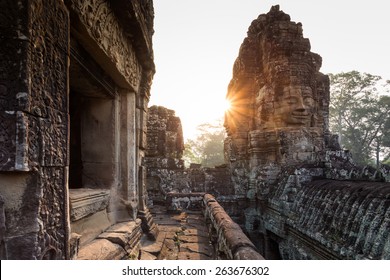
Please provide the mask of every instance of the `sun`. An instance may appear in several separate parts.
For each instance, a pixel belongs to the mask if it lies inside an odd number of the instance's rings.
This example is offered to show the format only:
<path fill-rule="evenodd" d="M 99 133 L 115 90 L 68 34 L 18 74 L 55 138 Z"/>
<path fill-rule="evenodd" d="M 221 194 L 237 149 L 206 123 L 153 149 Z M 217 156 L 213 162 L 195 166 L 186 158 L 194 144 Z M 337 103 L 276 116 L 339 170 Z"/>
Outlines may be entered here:
<path fill-rule="evenodd" d="M 229 111 L 231 109 L 231 105 L 232 105 L 230 101 L 231 100 L 225 99 L 224 100 L 223 105 L 222 105 L 225 112 Z"/>

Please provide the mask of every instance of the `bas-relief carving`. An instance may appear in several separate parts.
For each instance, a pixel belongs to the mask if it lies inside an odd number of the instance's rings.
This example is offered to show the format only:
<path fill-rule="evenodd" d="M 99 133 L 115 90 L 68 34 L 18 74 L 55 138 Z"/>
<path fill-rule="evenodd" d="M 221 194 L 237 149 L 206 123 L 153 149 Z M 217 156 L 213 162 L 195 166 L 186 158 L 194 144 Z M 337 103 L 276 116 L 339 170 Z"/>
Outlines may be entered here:
<path fill-rule="evenodd" d="M 140 24 L 142 30 L 148 46 L 147 46 L 150 51 L 152 47 L 152 38 L 151 34 L 154 32 L 153 29 L 154 14 L 153 1 L 151 0 L 133 0 L 131 4 L 133 5 L 134 11 Z"/>
<path fill-rule="evenodd" d="M 11 16 L 6 15 L 19 25 L 12 28 L 14 23 L 4 23 L 9 27 L 1 52 L 2 68 L 6 67 L 8 71 L 0 71 L 0 137 L 6 145 L 1 147 L 0 162 L 2 171 L 29 171 L 25 191 L 20 199 L 24 202 L 19 209 L 14 211 L 15 217 L 9 224 L 10 239 L 8 246 L 13 249 L 9 252 L 9 258 L 37 258 L 62 259 L 66 258 L 67 234 L 67 212 L 66 177 L 68 129 L 68 110 L 67 97 L 68 75 L 68 13 L 62 1 L 48 1 L 37 0 L 17 2 L 16 14 L 12 4 L 7 4 L 3 11 L 8 12 Z M 31 228 L 30 232 L 19 232 L 22 227 Z M 13 233 L 19 229 L 18 235 Z M 14 30 L 13 34 L 9 30 Z"/>
<path fill-rule="evenodd" d="M 30 59 L 29 64 L 31 84 L 29 100 L 29 111 L 37 117 L 48 118 L 54 117 L 52 121 L 58 122 L 58 116 L 52 116 L 52 110 L 58 110 L 67 113 L 67 104 L 68 52 L 68 15 L 66 10 L 58 5 L 53 5 L 50 10 L 45 7 L 43 1 L 33 1 L 31 5 L 31 20 Z"/>
<path fill-rule="evenodd" d="M 9 34 L 10 38 L 6 38 L 1 53 L 1 60 L 5 68 L 0 77 L 0 137 L 7 145 L 1 148 L 0 155 L 0 170 L 13 170 L 26 171 L 37 165 L 39 152 L 45 150 L 42 144 L 52 145 L 59 142 L 58 149 L 49 149 L 62 154 L 56 157 L 66 161 L 66 154 L 63 150 L 66 146 L 64 142 L 67 138 L 67 87 L 67 66 L 68 62 L 67 45 L 68 36 L 67 11 L 55 4 L 49 9 L 45 9 L 43 1 L 33 1 L 27 10 L 28 5 L 18 5 L 19 13 L 9 13 L 14 16 L 13 21 L 26 24 L 26 17 L 30 20 L 31 29 L 27 30 L 22 24 L 15 29 L 17 34 Z M 47 122 L 60 123 L 59 127 L 50 132 L 60 137 L 63 141 L 52 141 L 54 136 L 41 134 L 38 123 Z M 4 11 L 11 9 L 9 3 Z M 31 17 L 27 17 L 27 12 L 31 12 Z M 5 24 L 12 26 L 11 22 Z"/>
<path fill-rule="evenodd" d="M 72 9 L 74 9 L 88 30 L 89 35 L 97 42 L 99 46 L 116 66 L 119 71 L 126 79 L 129 84 L 136 90 L 138 90 L 142 72 L 142 68 L 137 59 L 136 54 L 132 46 L 130 38 L 126 34 L 111 9 L 108 2 L 103 0 L 89 0 L 85 1 L 73 0 L 69 0 L 72 4 Z"/>
<path fill-rule="evenodd" d="M 0 148 L 0 171 L 7 171 L 15 170 L 15 165 L 16 157 L 15 152 L 17 148 L 16 140 L 17 130 L 17 120 L 16 111 L 25 109 L 25 103 L 24 101 L 28 85 L 26 77 L 27 73 L 25 56 L 28 47 L 26 22 L 27 7 L 18 5 L 17 1 L 11 1 L 1 1 L 0 6 L 0 16 L 1 20 L 0 33 L 0 62 L 1 60 L 0 69 L 0 142 L 3 144 Z"/>
<path fill-rule="evenodd" d="M 44 1 L 34 1 L 31 6 L 31 22 L 32 30 L 30 42 L 30 50 L 31 96 L 29 100 L 29 107 L 34 125 L 29 130 L 28 146 L 34 156 L 39 153 L 39 161 L 35 173 L 38 178 L 37 183 L 41 193 L 39 208 L 39 217 L 41 225 L 38 235 L 38 245 L 41 249 L 38 258 L 49 259 L 63 259 L 67 257 L 67 190 L 67 175 L 66 167 L 68 158 L 67 154 L 68 140 L 68 72 L 69 40 L 69 21 L 67 9 L 62 2 L 54 1 L 49 4 Z"/>
<path fill-rule="evenodd" d="M 15 118 L 16 118 L 13 114 L 9 116 L 6 112 L 2 111 L 0 114 L 0 142 L 4 144 L 0 148 L 0 170 L 4 171 L 13 170 L 15 166 L 15 152 L 16 148 L 15 141 L 15 137 L 16 126 L 16 122 Z"/>
<path fill-rule="evenodd" d="M 64 167 L 44 167 L 39 170 L 39 186 L 43 194 L 39 208 L 39 218 L 42 224 L 38 236 L 38 246 L 42 249 L 38 258 L 47 259 L 66 259 L 67 249 L 67 232 L 66 225 L 67 201 L 68 200 L 66 188 L 66 173 Z"/>

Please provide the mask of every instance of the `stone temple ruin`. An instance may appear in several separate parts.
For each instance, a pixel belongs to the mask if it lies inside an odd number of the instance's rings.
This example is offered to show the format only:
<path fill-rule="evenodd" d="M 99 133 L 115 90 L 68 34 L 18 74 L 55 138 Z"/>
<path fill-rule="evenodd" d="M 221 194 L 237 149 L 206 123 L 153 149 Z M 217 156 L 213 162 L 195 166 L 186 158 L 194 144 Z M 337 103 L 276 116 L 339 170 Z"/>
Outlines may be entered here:
<path fill-rule="evenodd" d="M 227 97 L 232 103 L 232 108 L 226 115 L 225 124 L 228 134 L 226 141 L 226 152 L 236 193 L 246 194 L 245 228 L 249 235 L 266 259 L 280 258 L 288 259 L 390 259 L 389 215 L 390 211 L 389 204 L 390 185 L 389 169 L 375 170 L 355 166 L 350 154 L 340 149 L 335 135 L 331 135 L 328 129 L 329 77 L 319 72 L 322 57 L 310 51 L 310 41 L 302 36 L 302 25 L 291 21 L 289 16 L 274 6 L 268 14 L 260 16 L 252 22 L 234 65 L 232 79 L 229 85 Z"/>
<path fill-rule="evenodd" d="M 211 192 L 230 217 L 245 231 L 265 259 L 390 259 L 389 208 L 390 183 L 389 169 L 385 166 L 378 170 L 368 167 L 363 168 L 355 165 L 350 154 L 339 147 L 337 136 L 330 133 L 328 124 L 329 100 L 329 78 L 320 72 L 321 56 L 310 51 L 310 41 L 302 36 L 302 25 L 291 21 L 289 16 L 275 7 L 252 22 L 233 68 L 233 77 L 229 85 L 227 97 L 233 106 L 225 115 L 225 125 L 228 135 L 225 142 L 226 170 L 225 176 L 214 178 L 216 185 L 211 188 L 191 183 L 191 169 L 184 169 L 181 161 L 181 151 L 174 157 L 162 152 L 157 156 L 155 139 L 170 139 L 160 147 L 172 147 L 172 135 L 181 136 L 160 128 L 170 122 L 155 122 L 168 118 L 154 115 L 152 111 L 167 115 L 163 108 L 151 108 L 149 117 L 152 121 L 148 123 L 149 145 L 153 152 L 147 155 L 147 179 L 149 196 L 159 196 L 158 202 L 165 202 L 170 210 L 184 210 L 196 205 L 196 201 L 207 201 L 207 192 Z M 202 169 L 198 169 L 197 177 L 211 178 Z M 219 228 L 216 221 L 216 232 L 227 232 Z M 166 135 L 155 136 L 156 129 Z M 173 164 L 164 166 L 163 162 Z"/>
<path fill-rule="evenodd" d="M 190 168 L 185 168 L 183 159 L 184 143 L 180 118 L 176 117 L 174 111 L 160 106 L 151 106 L 148 111 L 147 132 L 147 147 L 145 155 L 145 165 L 147 168 L 147 176 L 146 176 L 149 201 L 155 204 L 165 204 L 166 198 L 179 193 L 186 194 L 193 193 L 192 199 L 196 205 L 196 201 L 202 201 L 198 194 L 207 193 L 217 196 L 222 196 L 232 194 L 232 187 L 229 170 L 226 165 L 218 166 L 214 168 L 210 168 L 202 167 L 198 164 L 191 164 Z M 189 201 L 183 201 L 183 203 L 192 203 Z"/>
<path fill-rule="evenodd" d="M 225 142 L 226 165 L 206 169 L 196 165 L 185 169 L 182 158 L 184 146 L 180 120 L 172 110 L 156 106 L 148 108 L 151 83 L 155 71 L 152 43 L 154 10 L 152 1 L 67 0 L 61 1 L 7 1 L 0 2 L 0 56 L 2 63 L 0 77 L 0 259 L 309 259 L 390 259 L 390 176 L 388 167 L 377 169 L 355 166 L 350 154 L 339 147 L 337 137 L 328 130 L 329 78 L 320 72 L 321 57 L 311 52 L 309 40 L 303 37 L 301 24 L 294 22 L 276 6 L 252 22 L 235 63 L 227 96 L 233 107 L 226 113 L 225 125 L 228 136 Z"/>

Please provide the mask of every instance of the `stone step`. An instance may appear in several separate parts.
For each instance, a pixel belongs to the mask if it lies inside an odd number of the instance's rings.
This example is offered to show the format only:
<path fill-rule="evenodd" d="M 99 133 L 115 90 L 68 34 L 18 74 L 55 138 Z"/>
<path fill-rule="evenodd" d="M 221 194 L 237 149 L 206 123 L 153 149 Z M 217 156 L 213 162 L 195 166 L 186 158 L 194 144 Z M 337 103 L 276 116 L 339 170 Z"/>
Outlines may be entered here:
<path fill-rule="evenodd" d="M 156 260 L 157 258 L 156 256 L 152 254 L 141 249 L 140 254 L 140 260 Z"/>
<path fill-rule="evenodd" d="M 111 242 L 105 239 L 97 239 L 80 248 L 77 256 L 77 260 L 119 260 L 124 259 L 126 255 L 126 251 L 119 245 Z"/>

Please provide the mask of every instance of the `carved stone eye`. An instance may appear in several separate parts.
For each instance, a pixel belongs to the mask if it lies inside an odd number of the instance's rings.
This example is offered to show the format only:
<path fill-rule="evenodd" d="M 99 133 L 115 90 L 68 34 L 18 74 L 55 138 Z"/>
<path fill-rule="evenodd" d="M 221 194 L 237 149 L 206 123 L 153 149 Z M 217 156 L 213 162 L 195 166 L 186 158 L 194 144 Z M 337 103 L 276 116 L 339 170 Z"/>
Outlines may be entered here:
<path fill-rule="evenodd" d="M 292 96 L 288 97 L 287 96 L 286 100 L 288 104 L 292 105 L 297 103 L 298 102 L 298 98 L 296 97 L 290 97 Z"/>
<path fill-rule="evenodd" d="M 314 99 L 311 97 L 304 97 L 304 104 L 308 106 L 313 106 L 314 104 Z"/>

